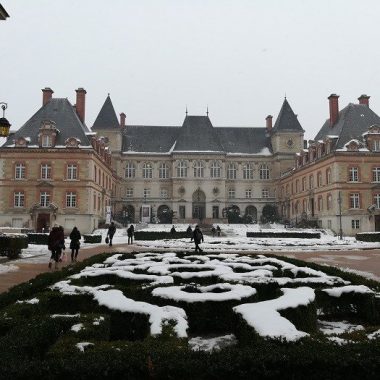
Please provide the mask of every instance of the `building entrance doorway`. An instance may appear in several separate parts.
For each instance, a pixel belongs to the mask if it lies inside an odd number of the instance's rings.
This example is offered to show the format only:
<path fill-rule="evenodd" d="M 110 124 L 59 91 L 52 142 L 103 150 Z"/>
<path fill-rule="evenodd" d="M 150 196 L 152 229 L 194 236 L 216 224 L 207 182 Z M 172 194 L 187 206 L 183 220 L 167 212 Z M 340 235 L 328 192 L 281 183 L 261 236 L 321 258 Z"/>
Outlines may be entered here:
<path fill-rule="evenodd" d="M 380 215 L 375 215 L 375 231 L 380 231 Z"/>
<path fill-rule="evenodd" d="M 206 197 L 204 192 L 198 188 L 193 194 L 192 197 L 192 215 L 193 219 L 199 219 L 200 223 L 205 217 L 206 203 Z"/>
<path fill-rule="evenodd" d="M 49 231 L 50 227 L 50 214 L 46 213 L 39 213 L 37 217 L 37 232 L 45 232 Z"/>

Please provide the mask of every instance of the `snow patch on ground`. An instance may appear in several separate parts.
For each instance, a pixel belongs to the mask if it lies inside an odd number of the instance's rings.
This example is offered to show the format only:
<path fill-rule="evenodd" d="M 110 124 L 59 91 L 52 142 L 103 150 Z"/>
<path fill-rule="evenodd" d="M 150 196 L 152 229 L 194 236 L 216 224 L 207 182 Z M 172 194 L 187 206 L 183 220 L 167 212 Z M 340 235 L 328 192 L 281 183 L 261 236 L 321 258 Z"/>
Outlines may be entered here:
<path fill-rule="evenodd" d="M 235 345 L 237 344 L 237 340 L 235 334 L 230 334 L 222 336 L 210 338 L 198 337 L 191 338 L 188 342 L 190 347 L 193 351 L 198 351 L 198 350 L 207 352 L 216 351 L 220 350 L 225 347 Z"/>

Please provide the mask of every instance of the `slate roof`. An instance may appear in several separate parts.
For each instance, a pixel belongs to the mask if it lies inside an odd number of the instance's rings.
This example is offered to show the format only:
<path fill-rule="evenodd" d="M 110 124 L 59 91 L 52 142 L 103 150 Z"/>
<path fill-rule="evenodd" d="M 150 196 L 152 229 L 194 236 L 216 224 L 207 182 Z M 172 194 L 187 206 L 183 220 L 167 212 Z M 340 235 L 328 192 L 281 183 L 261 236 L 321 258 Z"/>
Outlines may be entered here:
<path fill-rule="evenodd" d="M 90 141 L 86 134 L 90 132 L 86 126 L 82 123 L 70 102 L 64 98 L 52 98 L 51 100 L 40 108 L 22 127 L 9 137 L 3 147 L 12 146 L 14 145 L 14 140 L 19 137 L 30 138 L 29 145 L 39 145 L 38 139 L 39 129 L 43 121 L 49 120 L 54 121 L 59 132 L 57 136 L 56 145 L 65 145 L 65 141 L 70 137 L 74 137 L 80 140 L 80 145 L 87 146 L 91 145 Z"/>
<path fill-rule="evenodd" d="M 128 125 L 123 131 L 122 152 L 145 152 L 149 153 L 194 152 L 206 152 L 254 154 L 262 154 L 267 155 L 272 152 L 270 137 L 267 133 L 266 128 L 218 127 L 213 127 L 210 119 L 206 116 L 187 116 L 184 121 L 182 127 L 156 126 L 132 126 Z"/>
<path fill-rule="evenodd" d="M 350 140 L 355 139 L 363 141 L 362 134 L 368 131 L 369 127 L 375 124 L 380 125 L 380 117 L 366 105 L 349 103 L 350 104 L 340 111 L 338 120 L 334 126 L 330 127 L 330 121 L 328 118 L 316 136 L 314 140 L 322 140 L 329 135 L 335 135 L 339 137 L 335 145 L 335 149 L 342 149 Z"/>
<path fill-rule="evenodd" d="M 95 121 L 92 127 L 92 130 L 103 129 L 111 129 L 120 128 L 119 122 L 116 113 L 109 95 L 108 95 Z"/>
<path fill-rule="evenodd" d="M 273 132 L 280 131 L 295 131 L 304 132 L 302 127 L 298 120 L 297 116 L 295 115 L 286 98 L 285 98 L 280 111 L 273 128 Z"/>

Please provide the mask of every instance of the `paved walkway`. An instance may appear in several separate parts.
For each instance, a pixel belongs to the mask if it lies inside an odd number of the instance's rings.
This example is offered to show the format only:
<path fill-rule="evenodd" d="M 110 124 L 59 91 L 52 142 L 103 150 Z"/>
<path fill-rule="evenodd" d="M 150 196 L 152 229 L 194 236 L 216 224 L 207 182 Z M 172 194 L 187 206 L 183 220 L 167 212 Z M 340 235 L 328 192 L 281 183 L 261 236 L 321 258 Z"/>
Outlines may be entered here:
<path fill-rule="evenodd" d="M 369 273 L 371 278 L 380 281 L 380 249 L 375 249 L 371 250 L 330 251 L 308 252 L 290 252 L 274 251 L 269 253 L 265 251 L 264 255 L 274 254 L 274 255 L 290 257 L 319 264 L 325 264 L 342 268 L 346 268 L 357 271 Z M 8 272 L 0 275 L 0 293 L 4 292 L 16 285 L 27 281 L 35 277 L 39 274 L 49 271 L 47 263 L 24 263 L 20 260 L 15 264 L 20 268 L 16 271 Z M 121 244 L 110 247 L 104 245 L 81 249 L 78 257 L 78 261 L 82 261 L 85 259 L 100 253 L 109 252 L 109 253 L 118 252 L 145 251 L 153 249 L 151 248 L 145 248 L 132 245 Z M 69 262 L 59 264 L 64 266 L 69 265 Z M 256 251 L 251 254 L 259 253 Z M 245 251 L 244 254 L 250 254 Z M 160 250 L 166 251 L 165 248 Z"/>

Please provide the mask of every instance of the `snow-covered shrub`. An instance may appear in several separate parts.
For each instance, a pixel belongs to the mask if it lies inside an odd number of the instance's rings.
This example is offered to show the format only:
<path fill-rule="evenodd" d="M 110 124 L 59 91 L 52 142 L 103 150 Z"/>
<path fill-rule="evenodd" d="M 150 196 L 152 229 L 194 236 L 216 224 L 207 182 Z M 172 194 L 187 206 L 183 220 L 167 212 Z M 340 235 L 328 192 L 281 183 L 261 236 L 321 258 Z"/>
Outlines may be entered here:
<path fill-rule="evenodd" d="M 17 234 L 13 233 L 11 234 L 0 234 L 0 255 L 7 256 L 12 259 L 17 258 L 23 248 L 28 248 L 28 239 L 27 235 L 23 234 Z"/>
<path fill-rule="evenodd" d="M 94 244 L 92 243 L 101 243 L 102 239 L 102 235 L 85 234 L 83 235 L 84 243 Z"/>

